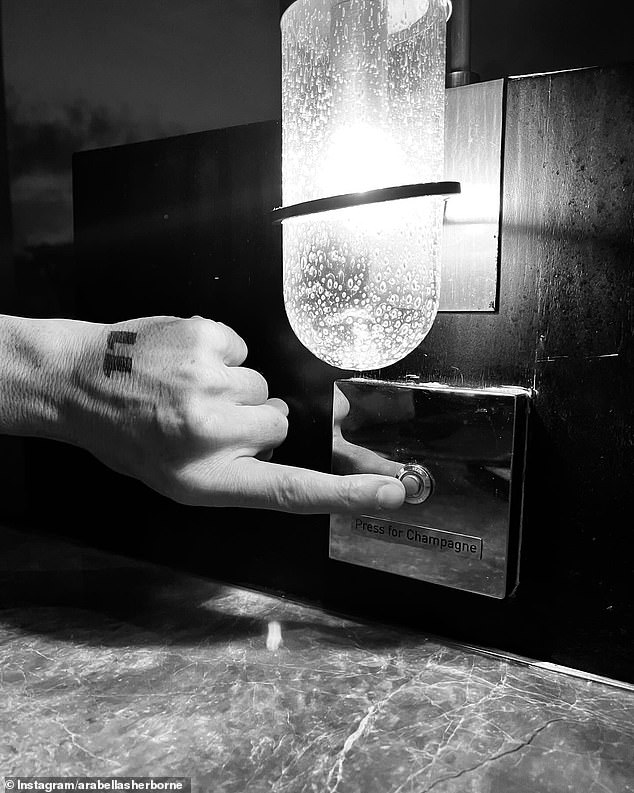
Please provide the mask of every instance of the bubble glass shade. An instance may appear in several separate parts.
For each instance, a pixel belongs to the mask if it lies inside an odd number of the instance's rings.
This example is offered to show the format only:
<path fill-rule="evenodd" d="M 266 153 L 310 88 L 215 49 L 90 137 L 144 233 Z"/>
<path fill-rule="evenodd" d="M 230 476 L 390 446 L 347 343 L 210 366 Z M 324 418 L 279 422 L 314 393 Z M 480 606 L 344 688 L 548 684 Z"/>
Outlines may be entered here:
<path fill-rule="evenodd" d="M 295 0 L 281 19 L 282 39 L 283 205 L 289 206 L 321 198 L 400 185 L 440 181 L 443 176 L 445 45 L 447 6 L 445 0 Z M 350 370 L 378 369 L 400 360 L 421 343 L 431 327 L 438 310 L 443 199 L 437 196 L 404 199 L 294 217 L 283 221 L 284 299 L 289 322 L 301 342 L 321 359 L 334 366 Z"/>

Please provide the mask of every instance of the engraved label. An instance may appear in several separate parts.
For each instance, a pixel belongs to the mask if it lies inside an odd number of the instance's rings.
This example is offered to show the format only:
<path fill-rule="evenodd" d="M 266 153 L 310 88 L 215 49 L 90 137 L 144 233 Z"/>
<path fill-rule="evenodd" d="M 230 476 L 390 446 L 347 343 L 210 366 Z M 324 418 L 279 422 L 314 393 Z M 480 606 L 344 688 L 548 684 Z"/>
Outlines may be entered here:
<path fill-rule="evenodd" d="M 351 519 L 351 528 L 353 533 L 372 539 L 411 546 L 422 550 L 453 553 L 463 557 L 480 560 L 482 556 L 482 542 L 481 538 L 419 526 L 399 523 L 393 521 L 367 516 L 358 516 Z"/>

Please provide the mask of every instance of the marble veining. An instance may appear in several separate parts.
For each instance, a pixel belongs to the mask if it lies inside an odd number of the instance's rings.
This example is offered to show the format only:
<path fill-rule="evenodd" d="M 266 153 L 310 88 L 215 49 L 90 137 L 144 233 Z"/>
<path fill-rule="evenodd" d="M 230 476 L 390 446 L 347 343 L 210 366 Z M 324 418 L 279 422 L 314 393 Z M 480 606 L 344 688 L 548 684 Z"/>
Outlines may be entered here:
<path fill-rule="evenodd" d="M 194 790 L 218 793 L 321 791 L 325 793 L 506 793 L 510 791 L 620 793 L 634 790 L 634 692 L 468 651 L 427 637 L 378 625 L 364 624 L 285 600 L 74 546 L 58 540 L 30 537 L 6 530 L 0 533 L 2 605 L 0 612 L 0 773 L 7 775 L 168 775 L 192 777 Z"/>

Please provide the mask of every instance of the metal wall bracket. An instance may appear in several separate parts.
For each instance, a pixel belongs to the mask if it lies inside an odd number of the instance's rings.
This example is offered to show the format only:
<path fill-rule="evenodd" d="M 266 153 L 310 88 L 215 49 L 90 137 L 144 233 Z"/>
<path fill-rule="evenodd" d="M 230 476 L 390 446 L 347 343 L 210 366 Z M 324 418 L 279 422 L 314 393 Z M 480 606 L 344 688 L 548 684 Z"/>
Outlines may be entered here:
<path fill-rule="evenodd" d="M 501 207 L 504 103 L 504 79 L 476 83 L 446 90 L 445 125 L 445 179 L 460 181 L 462 194 L 449 197 L 446 204 L 442 256 L 442 275 L 439 311 L 493 311 L 497 309 Z"/>

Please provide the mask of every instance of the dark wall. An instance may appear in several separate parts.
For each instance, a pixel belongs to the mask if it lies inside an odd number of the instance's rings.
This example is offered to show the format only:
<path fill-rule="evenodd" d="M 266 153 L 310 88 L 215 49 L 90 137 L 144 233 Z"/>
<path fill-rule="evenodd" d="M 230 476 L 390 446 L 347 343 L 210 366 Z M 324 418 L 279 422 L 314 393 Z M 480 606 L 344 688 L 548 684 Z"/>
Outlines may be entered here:
<path fill-rule="evenodd" d="M 505 126 L 503 225 L 501 245 L 500 310 L 494 314 L 441 314 L 423 345 L 403 362 L 378 374 L 392 379 L 412 373 L 434 380 L 467 385 L 508 384 L 535 387 L 520 584 L 515 597 L 499 602 L 328 560 L 328 517 L 295 517 L 262 512 L 184 509 L 105 469 L 75 449 L 43 444 L 31 458 L 31 486 L 48 518 L 59 515 L 67 534 L 234 581 L 320 602 L 326 606 L 633 681 L 631 650 L 632 605 L 628 543 L 632 509 L 632 280 L 634 196 L 634 69 L 617 69 L 599 69 L 508 81 Z M 314 359 L 295 339 L 284 316 L 281 294 L 280 234 L 267 215 L 280 201 L 279 126 L 266 123 L 81 154 L 74 162 L 79 316 L 109 322 L 147 314 L 203 314 L 227 322 L 246 338 L 251 348 L 248 364 L 263 371 L 274 393 L 285 397 L 291 406 L 291 430 L 277 460 L 328 470 L 330 450 L 330 389 L 339 372 Z M 54 476 L 62 470 L 65 487 Z"/>
<path fill-rule="evenodd" d="M 389 371 L 390 376 L 416 371 L 425 379 L 460 384 L 510 383 L 535 389 L 522 567 L 522 589 L 517 601 L 528 607 L 531 616 L 516 612 L 527 632 L 537 619 L 551 635 L 553 655 L 574 666 L 587 662 L 633 677 L 630 652 L 632 609 L 629 527 L 634 508 L 631 485 L 634 472 L 634 319 L 632 313 L 634 277 L 634 67 L 615 69 L 593 69 L 508 81 L 505 127 L 503 224 L 501 243 L 500 311 L 496 314 L 441 314 L 418 352 Z"/>
<path fill-rule="evenodd" d="M 14 281 L 12 239 L 12 217 L 9 184 L 9 166 L 7 150 L 7 123 L 2 49 L 2 18 L 0 9 L 0 312 L 9 313 L 14 309 Z"/>
<path fill-rule="evenodd" d="M 9 185 L 9 167 L 6 140 L 6 110 L 2 50 L 2 16 L 0 7 L 0 313 L 11 314 L 16 312 L 15 285 L 15 271 L 13 255 L 12 214 Z M 0 479 L 3 483 L 3 493 L 2 514 L 11 520 L 21 516 L 23 509 L 24 489 L 22 443 L 18 438 L 0 437 Z"/>

